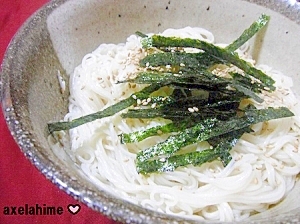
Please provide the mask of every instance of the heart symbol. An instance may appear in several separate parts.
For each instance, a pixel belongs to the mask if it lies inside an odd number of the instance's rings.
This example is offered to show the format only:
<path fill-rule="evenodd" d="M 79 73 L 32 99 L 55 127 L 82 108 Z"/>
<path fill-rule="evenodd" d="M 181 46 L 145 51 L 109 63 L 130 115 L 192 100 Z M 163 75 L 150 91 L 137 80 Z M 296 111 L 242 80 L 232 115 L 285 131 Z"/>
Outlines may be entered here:
<path fill-rule="evenodd" d="M 78 213 L 80 211 L 81 207 L 79 204 L 73 205 L 74 204 L 69 204 L 67 207 L 69 212 L 74 215 Z"/>

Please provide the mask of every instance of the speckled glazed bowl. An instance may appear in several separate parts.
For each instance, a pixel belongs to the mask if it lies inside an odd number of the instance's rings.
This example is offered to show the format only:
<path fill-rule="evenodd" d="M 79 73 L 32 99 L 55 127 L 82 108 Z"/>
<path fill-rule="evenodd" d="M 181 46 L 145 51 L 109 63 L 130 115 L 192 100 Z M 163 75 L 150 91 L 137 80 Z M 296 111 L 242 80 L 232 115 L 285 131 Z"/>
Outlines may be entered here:
<path fill-rule="evenodd" d="M 61 94 L 57 76 L 58 70 L 66 78 L 80 62 L 82 57 L 102 43 L 113 43 L 124 42 L 126 37 L 138 30 L 145 32 L 158 32 L 170 27 L 176 28 L 188 26 L 202 26 L 213 32 L 218 42 L 229 42 L 239 35 L 244 28 L 258 17 L 262 13 L 270 14 L 272 18 L 264 34 L 264 40 L 259 34 L 254 40 L 255 47 L 252 53 L 257 61 L 270 65 L 294 78 L 295 90 L 298 96 L 300 92 L 300 41 L 300 4 L 295 0 L 250 0 L 246 1 L 238 0 L 166 0 L 160 1 L 142 0 L 54 0 L 35 13 L 22 27 L 12 41 L 7 51 L 2 65 L 1 82 L 1 99 L 5 117 L 12 134 L 27 158 L 51 181 L 69 194 L 96 210 L 114 219 L 122 222 L 143 223 L 171 223 L 194 222 L 190 220 L 184 220 L 171 216 L 151 211 L 125 201 L 110 194 L 104 189 L 99 189 L 92 185 L 81 172 L 72 163 L 64 162 L 57 158 L 51 150 L 47 142 L 47 134 L 45 130 L 47 122 L 60 120 L 67 111 L 68 93 Z M 291 211 L 284 211 L 276 216 L 268 217 L 255 221 L 262 223 L 300 223 L 300 207 Z M 296 194 L 293 196 L 300 199 L 300 195 Z"/>

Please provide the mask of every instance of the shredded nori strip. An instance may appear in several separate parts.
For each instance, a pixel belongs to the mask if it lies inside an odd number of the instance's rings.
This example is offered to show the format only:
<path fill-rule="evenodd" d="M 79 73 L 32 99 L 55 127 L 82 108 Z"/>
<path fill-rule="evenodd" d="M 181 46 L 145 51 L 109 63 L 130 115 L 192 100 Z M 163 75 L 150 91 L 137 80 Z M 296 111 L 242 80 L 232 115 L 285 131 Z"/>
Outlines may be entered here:
<path fill-rule="evenodd" d="M 229 51 L 234 51 L 240 47 L 245 43 L 252 37 L 261 29 L 266 26 L 270 19 L 270 16 L 268 16 L 264 14 L 262 14 L 255 22 L 251 24 L 251 26 L 242 33 L 239 38 L 238 38 L 225 48 Z"/>
<path fill-rule="evenodd" d="M 219 157 L 223 154 L 224 158 L 224 147 L 226 147 L 229 151 L 238 139 L 236 135 L 242 129 L 244 131 L 249 128 L 250 125 L 264 121 L 269 120 L 293 116 L 293 113 L 284 107 L 276 109 L 272 108 L 258 110 L 254 109 L 247 110 L 242 118 L 234 118 L 229 121 L 220 121 L 216 119 L 209 119 L 197 124 L 194 126 L 169 137 L 166 141 L 159 143 L 138 153 L 137 156 L 137 162 L 138 171 L 142 173 L 148 173 L 147 168 L 150 172 L 157 171 L 170 171 L 179 166 L 187 165 L 186 161 L 190 161 L 194 158 L 194 163 L 197 164 L 208 162 Z M 215 150 L 205 150 L 203 154 L 196 152 L 173 157 L 173 155 L 185 146 L 198 142 L 208 140 L 212 138 L 215 139 L 218 137 L 226 134 L 231 134 L 232 138 L 227 142 L 220 141 Z M 177 163 L 172 163 L 174 159 Z M 232 146 L 229 148 L 226 146 Z"/>
<path fill-rule="evenodd" d="M 264 101 L 255 93 L 261 91 L 257 83 L 251 83 L 252 81 L 248 78 L 238 74 L 239 73 L 232 73 L 233 79 L 224 78 L 218 77 L 206 70 L 200 70 L 198 74 L 186 74 L 176 75 L 171 73 L 149 72 L 139 72 L 135 78 L 126 80 L 121 82 L 131 82 L 140 84 L 163 83 L 168 82 L 170 86 L 177 87 L 182 87 L 190 89 L 200 89 L 210 91 L 216 90 L 226 92 L 229 86 L 234 88 L 238 91 L 260 103 Z"/>
<path fill-rule="evenodd" d="M 146 48 L 155 47 L 159 48 L 168 46 L 169 47 L 188 47 L 195 48 L 203 50 L 208 53 L 214 58 L 219 61 L 223 61 L 229 64 L 232 64 L 243 70 L 247 74 L 261 81 L 261 86 L 269 89 L 269 90 L 273 90 L 276 88 L 272 85 L 275 83 L 273 79 L 265 74 L 260 70 L 254 67 L 249 63 L 241 59 L 236 53 L 219 47 L 215 45 L 201 40 L 188 38 L 168 37 L 163 36 L 159 35 L 153 35 L 153 36 L 145 38 L 143 46 Z"/>
<path fill-rule="evenodd" d="M 155 118 L 160 117 L 173 120 L 174 119 L 182 118 L 187 117 L 201 117 L 202 119 L 207 118 L 211 118 L 212 114 L 217 118 L 223 119 L 229 115 L 235 115 L 240 102 L 235 100 L 231 101 L 225 101 L 214 103 L 202 104 L 199 100 L 198 104 L 194 102 L 192 105 L 197 107 L 199 111 L 191 113 L 189 110 L 190 106 L 190 102 L 177 102 L 164 105 L 158 108 L 138 109 L 130 109 L 125 113 L 121 115 L 123 118 L 137 118 L 144 119 Z"/>
<path fill-rule="evenodd" d="M 221 140 L 212 148 L 206 149 L 202 151 L 196 151 L 178 155 L 175 155 L 168 158 L 159 158 L 161 159 L 142 161 L 144 162 L 137 161 L 136 166 L 139 173 L 145 174 L 155 172 L 164 172 L 173 171 L 177 168 L 183 166 L 191 165 L 198 166 L 204 164 L 202 163 L 210 162 L 215 160 L 220 159 L 224 166 L 228 164 L 232 158 L 229 151 L 233 147 L 234 147 L 240 137 L 245 133 L 246 129 L 242 129 L 233 133 L 229 133 L 219 138 Z"/>
<path fill-rule="evenodd" d="M 49 133 L 53 133 L 55 131 L 68 130 L 89 122 L 106 117 L 111 116 L 129 107 L 135 103 L 136 101 L 137 100 L 133 98 L 133 95 L 141 99 L 147 98 L 151 93 L 161 88 L 161 85 L 155 84 L 151 85 L 123 100 L 101 111 L 78 118 L 71 121 L 65 122 L 48 123 L 48 127 Z"/>
<path fill-rule="evenodd" d="M 238 117 L 234 117 L 228 120 L 224 121 L 219 120 L 214 118 L 207 119 L 202 122 L 197 123 L 192 127 L 184 130 L 175 135 L 170 136 L 166 141 L 159 143 L 142 151 L 137 154 L 137 160 L 142 162 L 154 157 L 164 155 L 165 157 L 169 157 L 181 149 L 181 148 L 194 143 L 207 140 L 211 138 L 225 134 L 234 131 L 245 128 L 251 125 L 264 121 L 280 118 L 293 116 L 293 113 L 285 107 L 276 108 L 260 109 L 261 110 L 253 109 L 244 111 L 244 116 Z"/>

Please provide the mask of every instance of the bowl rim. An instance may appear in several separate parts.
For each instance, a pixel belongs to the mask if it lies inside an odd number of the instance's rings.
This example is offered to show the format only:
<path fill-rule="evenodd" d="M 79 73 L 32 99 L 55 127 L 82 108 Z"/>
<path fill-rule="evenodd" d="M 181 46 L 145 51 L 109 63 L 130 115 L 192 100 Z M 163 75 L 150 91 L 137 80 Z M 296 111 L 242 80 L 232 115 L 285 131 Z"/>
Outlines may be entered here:
<path fill-rule="evenodd" d="M 117 198 L 106 192 L 94 192 L 91 190 L 80 190 L 85 187 L 83 184 L 78 183 L 67 175 L 57 172 L 51 165 L 51 161 L 44 155 L 40 152 L 35 150 L 34 142 L 26 136 L 23 135 L 24 132 L 18 123 L 18 117 L 14 111 L 14 105 L 11 99 L 10 88 L 11 54 L 17 46 L 27 29 L 34 24 L 46 21 L 36 19 L 46 17 L 54 10 L 70 0 L 54 0 L 45 4 L 27 19 L 19 29 L 10 42 L 4 55 L 2 63 L 2 68 L 0 72 L 0 90 L 3 114 L 9 129 L 15 141 L 26 157 L 48 179 L 62 190 L 77 200 L 85 204 L 89 207 L 101 213 L 114 220 L 122 222 L 139 223 L 170 223 L 169 217 L 173 223 L 200 223 L 191 219 L 185 219 L 172 215 L 164 214 L 148 209 L 143 208 L 130 202 L 124 203 L 124 200 Z M 300 25 L 300 3 L 287 0 L 271 0 L 267 1 L 259 0 L 242 0 L 268 8 L 286 17 Z M 261 221 L 270 222 L 270 218 Z"/>

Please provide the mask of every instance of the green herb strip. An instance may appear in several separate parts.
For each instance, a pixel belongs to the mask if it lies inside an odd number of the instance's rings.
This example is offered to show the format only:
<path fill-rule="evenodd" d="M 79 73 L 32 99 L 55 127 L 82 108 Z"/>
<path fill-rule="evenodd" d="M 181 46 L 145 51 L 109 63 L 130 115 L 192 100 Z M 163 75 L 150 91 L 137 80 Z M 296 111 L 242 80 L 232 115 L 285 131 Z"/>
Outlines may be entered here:
<path fill-rule="evenodd" d="M 147 43 L 142 46 L 147 47 L 155 47 L 159 48 L 164 47 L 188 47 L 195 48 L 203 50 L 209 54 L 218 61 L 225 61 L 230 64 L 232 64 L 243 70 L 246 73 L 261 81 L 261 85 L 266 88 L 272 91 L 276 88 L 272 85 L 276 82 L 272 78 L 268 76 L 260 70 L 255 68 L 249 63 L 239 58 L 237 53 L 226 50 L 214 45 L 207 42 L 196 39 L 187 38 L 167 37 L 162 36 L 158 35 L 153 35 L 142 42 Z"/>
<path fill-rule="evenodd" d="M 161 85 L 155 84 L 153 84 L 134 94 L 133 94 L 129 97 L 113 105 L 108 107 L 105 109 L 101 111 L 78 118 L 71 121 L 65 122 L 48 123 L 48 129 L 51 134 L 55 131 L 68 130 L 79 126 L 86 123 L 102 118 L 111 116 L 133 105 L 136 101 L 137 100 L 133 98 L 133 95 L 140 99 L 144 99 L 148 97 L 151 93 L 161 88 Z"/>
<path fill-rule="evenodd" d="M 137 155 L 137 160 L 141 162 L 145 161 L 158 156 L 163 156 L 168 158 L 185 146 L 198 142 L 207 140 L 214 137 L 234 131 L 245 128 L 253 124 L 268 120 L 280 118 L 285 117 L 294 116 L 287 108 L 283 107 L 276 109 L 272 108 L 257 110 L 250 110 L 246 111 L 244 116 L 240 118 L 236 117 L 232 118 L 227 121 L 222 121 L 215 119 L 207 119 L 202 122 L 175 135 L 170 136 L 166 141 L 157 144 L 151 147 L 139 152 Z"/>

